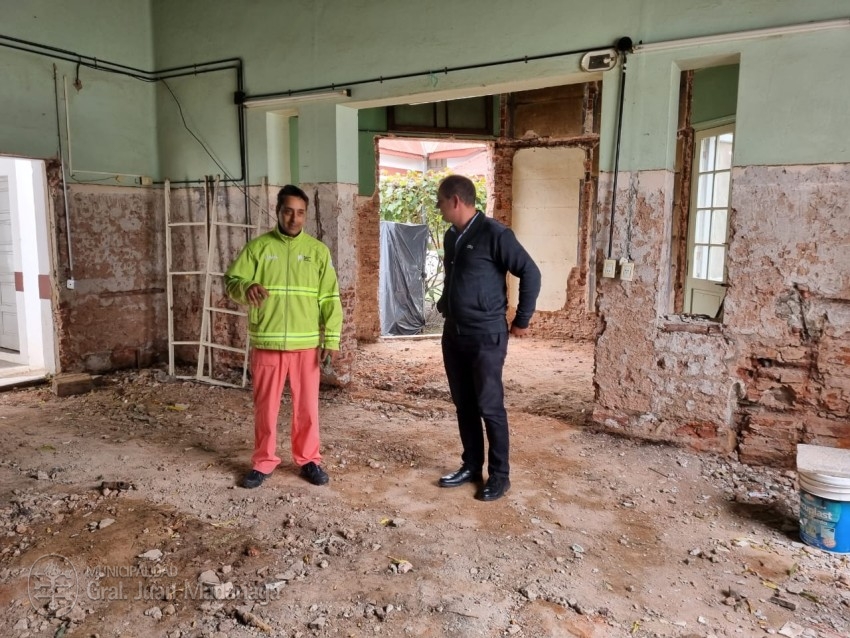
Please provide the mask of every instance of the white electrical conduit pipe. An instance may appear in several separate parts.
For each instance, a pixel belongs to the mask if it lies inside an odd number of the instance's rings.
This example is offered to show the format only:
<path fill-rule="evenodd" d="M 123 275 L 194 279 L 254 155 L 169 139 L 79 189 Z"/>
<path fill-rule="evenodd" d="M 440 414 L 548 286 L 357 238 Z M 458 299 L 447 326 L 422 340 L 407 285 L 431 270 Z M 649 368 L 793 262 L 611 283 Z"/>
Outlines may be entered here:
<path fill-rule="evenodd" d="M 769 37 L 850 28 L 850 18 L 841 18 L 843 19 L 798 24 L 785 26 L 719 34 L 635 45 L 632 54 L 651 53 L 689 47 L 745 40 L 760 39 Z"/>

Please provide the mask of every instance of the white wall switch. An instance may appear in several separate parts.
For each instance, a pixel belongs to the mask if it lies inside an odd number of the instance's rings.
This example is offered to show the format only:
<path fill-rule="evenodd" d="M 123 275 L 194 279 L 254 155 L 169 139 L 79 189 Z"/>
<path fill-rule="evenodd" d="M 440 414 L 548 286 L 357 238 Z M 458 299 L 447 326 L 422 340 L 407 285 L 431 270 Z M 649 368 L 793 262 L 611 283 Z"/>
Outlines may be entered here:
<path fill-rule="evenodd" d="M 634 276 L 634 262 L 630 261 L 627 261 L 620 264 L 620 276 L 621 280 L 628 281 L 632 281 Z"/>
<path fill-rule="evenodd" d="M 606 278 L 614 278 L 616 273 L 616 260 L 612 259 L 605 259 L 603 265 L 602 276 Z"/>

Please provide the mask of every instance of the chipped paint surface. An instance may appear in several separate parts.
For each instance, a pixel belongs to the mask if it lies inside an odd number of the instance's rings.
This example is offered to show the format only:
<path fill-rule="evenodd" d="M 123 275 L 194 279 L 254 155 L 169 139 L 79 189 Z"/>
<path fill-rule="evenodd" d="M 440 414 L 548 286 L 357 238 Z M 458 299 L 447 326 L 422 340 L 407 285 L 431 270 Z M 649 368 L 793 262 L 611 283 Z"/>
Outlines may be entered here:
<path fill-rule="evenodd" d="M 730 290 L 726 313 L 727 328 L 736 334 L 739 348 L 736 373 L 747 386 L 737 416 L 742 460 L 792 466 L 796 442 L 850 448 L 850 165 L 819 166 L 751 167 L 733 170 L 733 218 L 729 257 Z"/>
<path fill-rule="evenodd" d="M 69 195 L 73 272 L 68 268 L 67 234 L 61 188 L 52 188 L 53 209 L 56 216 L 58 264 L 56 269 L 58 280 L 57 326 L 60 370 L 65 371 L 81 371 L 102 372 L 110 369 L 148 365 L 158 360 L 166 345 L 166 336 L 163 222 L 160 203 L 153 189 L 124 188 L 69 184 Z M 73 277 L 75 290 L 68 290 L 64 282 Z"/>
<path fill-rule="evenodd" d="M 734 170 L 726 306 L 722 324 L 673 314 L 674 282 L 670 259 L 672 174 L 662 171 L 620 174 L 614 228 L 613 257 L 630 256 L 636 263 L 634 282 L 598 278 L 597 303 L 603 328 L 597 344 L 595 380 L 597 403 L 593 418 L 604 427 L 637 437 L 685 443 L 699 449 L 738 453 L 744 462 L 791 466 L 798 441 L 850 448 L 850 221 L 850 166 L 820 166 L 812 167 L 751 167 Z M 597 263 L 607 256 L 608 219 L 601 215 L 597 240 Z M 610 210 L 610 174 L 600 180 L 600 211 Z"/>

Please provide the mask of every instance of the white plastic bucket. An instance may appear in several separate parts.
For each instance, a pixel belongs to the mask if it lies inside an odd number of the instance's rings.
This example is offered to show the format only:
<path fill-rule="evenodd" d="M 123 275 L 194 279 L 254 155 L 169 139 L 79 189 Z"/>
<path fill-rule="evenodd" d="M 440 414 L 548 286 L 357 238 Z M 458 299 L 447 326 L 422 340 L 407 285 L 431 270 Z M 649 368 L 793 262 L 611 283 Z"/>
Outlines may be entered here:
<path fill-rule="evenodd" d="M 850 450 L 842 450 L 805 445 L 799 445 L 798 450 L 798 472 L 800 491 L 800 515 L 799 522 L 801 539 L 808 545 L 831 552 L 842 553 L 850 553 Z"/>

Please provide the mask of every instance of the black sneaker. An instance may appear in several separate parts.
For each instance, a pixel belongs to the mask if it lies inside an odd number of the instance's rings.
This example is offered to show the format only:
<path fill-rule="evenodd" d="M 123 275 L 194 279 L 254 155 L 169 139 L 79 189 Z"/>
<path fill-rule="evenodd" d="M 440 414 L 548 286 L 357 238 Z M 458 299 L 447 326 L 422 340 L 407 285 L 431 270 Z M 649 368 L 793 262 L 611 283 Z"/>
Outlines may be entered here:
<path fill-rule="evenodd" d="M 300 472 L 300 476 L 312 484 L 318 486 L 327 484 L 329 481 L 329 476 L 319 465 L 314 462 L 309 462 L 302 466 Z"/>
<path fill-rule="evenodd" d="M 241 485 L 245 488 L 250 489 L 259 487 L 270 474 L 265 474 L 253 469 L 243 478 Z"/>

